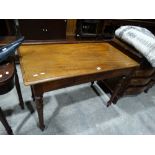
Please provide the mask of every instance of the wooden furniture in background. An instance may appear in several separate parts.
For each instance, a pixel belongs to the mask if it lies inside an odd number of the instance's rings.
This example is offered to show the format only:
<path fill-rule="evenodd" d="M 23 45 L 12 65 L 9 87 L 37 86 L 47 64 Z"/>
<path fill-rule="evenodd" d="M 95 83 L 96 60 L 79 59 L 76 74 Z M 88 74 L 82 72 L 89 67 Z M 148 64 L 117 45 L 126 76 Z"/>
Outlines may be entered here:
<path fill-rule="evenodd" d="M 18 21 L 19 27 L 19 31 L 21 36 L 25 36 L 25 39 L 28 40 L 50 40 L 65 39 L 66 37 L 66 26 L 67 20 L 59 19 L 45 19 L 47 20 L 39 19 L 21 19 L 19 20 Z"/>
<path fill-rule="evenodd" d="M 77 36 L 82 37 L 94 38 L 99 39 L 104 39 L 113 38 L 114 34 L 114 31 L 119 27 L 123 25 L 135 25 L 145 27 L 152 31 L 155 35 L 155 20 L 151 19 L 21 19 L 13 20 L 9 19 L 3 20 L 1 18 L 0 23 L 0 36 L 13 35 L 17 34 L 18 35 L 24 35 L 26 38 L 26 40 L 47 40 L 64 39 Z"/>
<path fill-rule="evenodd" d="M 69 38 L 72 37 L 70 38 L 75 37 L 76 33 L 76 28 L 77 20 L 75 19 L 68 19 L 67 22 L 66 35 L 67 38 Z"/>
<path fill-rule="evenodd" d="M 114 35 L 115 30 L 121 26 L 126 25 L 140 26 L 148 29 L 154 33 L 155 35 L 155 21 L 154 19 L 150 20 L 152 19 L 148 20 L 150 19 L 104 19 L 104 22 L 102 30 L 103 38 L 107 39 L 111 39 L 115 36 Z"/>
<path fill-rule="evenodd" d="M 116 94 L 123 90 L 126 86 L 128 82 L 130 76 L 133 72 L 139 65 L 139 64 L 108 43 L 78 43 L 70 44 L 72 43 L 64 44 L 55 44 L 50 43 L 48 44 L 38 44 L 22 45 L 19 50 L 20 58 L 20 63 L 25 85 L 30 85 L 32 88 L 35 100 L 38 113 L 39 121 L 39 126 L 43 131 L 45 127 L 44 123 L 43 110 L 43 94 L 49 91 L 66 87 L 93 81 L 115 77 L 119 76 L 122 77 L 120 83 L 119 81 L 118 86 L 109 100 L 108 105 L 115 99 Z"/>
<path fill-rule="evenodd" d="M 0 36 L 6 36 L 15 35 L 16 33 L 14 21 L 13 19 L 0 19 Z"/>
<path fill-rule="evenodd" d="M 114 33 L 117 28 L 124 25 L 132 25 L 144 27 L 148 29 L 154 33 L 155 35 L 155 20 L 141 19 L 88 19 L 78 19 L 77 22 L 76 32 L 76 36 L 79 38 L 95 38 L 99 40 L 102 39 L 111 39 L 114 37 Z"/>
<path fill-rule="evenodd" d="M 76 33 L 76 37 L 79 38 L 93 38 L 98 39 L 102 37 L 102 29 L 103 25 L 104 21 L 103 23 L 104 20 L 98 19 L 78 19 L 77 22 Z"/>
<path fill-rule="evenodd" d="M 19 100 L 19 104 L 23 110 L 24 108 L 24 104 L 22 96 L 20 87 L 19 82 L 19 81 L 15 65 L 13 60 L 11 57 L 10 61 L 8 58 L 8 60 L 1 63 L 0 64 L 0 95 L 1 95 L 5 94 L 9 92 L 13 89 L 14 85 L 14 81 L 15 79 L 15 84 Z M 12 130 L 8 123 L 2 110 L 0 106 L 0 120 L 4 126 L 8 134 L 13 134 Z"/>
<path fill-rule="evenodd" d="M 11 56 L 5 61 L 1 63 L 0 64 L 0 95 L 6 94 L 7 93 L 13 89 L 14 85 L 16 86 L 17 93 L 19 100 L 19 104 L 23 110 L 24 108 L 24 104 L 20 87 L 19 80 L 16 68 L 14 61 L 15 61 L 15 57 L 13 56 Z M 2 123 L 6 129 L 8 134 L 13 134 L 11 127 L 9 125 L 1 108 L 0 109 L 0 119 Z M 0 38 L 0 46 L 3 46 L 16 40 L 16 37 L 14 36 L 4 36 Z"/>

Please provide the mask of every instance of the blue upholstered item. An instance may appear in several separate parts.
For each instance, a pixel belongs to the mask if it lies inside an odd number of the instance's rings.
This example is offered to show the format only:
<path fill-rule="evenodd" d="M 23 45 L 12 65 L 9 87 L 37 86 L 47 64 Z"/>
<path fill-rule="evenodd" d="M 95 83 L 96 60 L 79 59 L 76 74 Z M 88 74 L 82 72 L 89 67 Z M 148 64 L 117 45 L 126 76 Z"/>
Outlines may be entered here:
<path fill-rule="evenodd" d="M 15 52 L 16 50 L 21 44 L 24 40 L 24 37 L 22 37 L 13 42 L 0 48 L 0 63 L 6 59 L 9 57 L 7 56 L 9 56 Z"/>

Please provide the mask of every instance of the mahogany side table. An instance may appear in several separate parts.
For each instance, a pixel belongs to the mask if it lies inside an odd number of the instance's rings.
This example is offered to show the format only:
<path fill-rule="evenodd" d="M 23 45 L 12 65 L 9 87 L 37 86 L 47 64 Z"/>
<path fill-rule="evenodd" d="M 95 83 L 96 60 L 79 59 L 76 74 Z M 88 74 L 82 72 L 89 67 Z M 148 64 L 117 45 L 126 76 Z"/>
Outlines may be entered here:
<path fill-rule="evenodd" d="M 39 126 L 42 131 L 45 127 L 44 123 L 43 106 L 43 94 L 46 92 L 62 88 L 80 84 L 90 82 L 106 79 L 114 77 L 121 76 L 121 80 L 118 84 L 118 86 L 112 95 L 107 105 L 109 106 L 115 99 L 115 96 L 119 93 L 121 93 L 126 86 L 130 77 L 134 71 L 139 65 L 138 63 L 107 42 L 93 43 L 78 43 L 72 43 L 30 43 L 23 45 L 19 48 L 20 62 L 24 84 L 28 86 L 31 86 L 36 105 L 37 110 L 39 119 Z"/>

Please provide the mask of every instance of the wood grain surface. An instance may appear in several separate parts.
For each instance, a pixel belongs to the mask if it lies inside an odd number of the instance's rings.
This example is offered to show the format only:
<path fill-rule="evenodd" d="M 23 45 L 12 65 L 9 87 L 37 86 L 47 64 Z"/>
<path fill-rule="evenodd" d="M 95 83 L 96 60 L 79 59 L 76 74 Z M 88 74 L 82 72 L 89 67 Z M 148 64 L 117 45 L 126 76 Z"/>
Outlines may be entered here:
<path fill-rule="evenodd" d="M 31 85 L 48 81 L 54 81 L 60 79 L 62 79 L 84 75 L 91 75 L 95 74 L 99 72 L 103 72 L 127 68 L 138 67 L 139 64 L 108 43 L 80 43 L 78 44 L 51 44 L 29 45 L 24 45 L 20 47 L 19 51 L 21 68 L 23 75 L 25 85 Z"/>

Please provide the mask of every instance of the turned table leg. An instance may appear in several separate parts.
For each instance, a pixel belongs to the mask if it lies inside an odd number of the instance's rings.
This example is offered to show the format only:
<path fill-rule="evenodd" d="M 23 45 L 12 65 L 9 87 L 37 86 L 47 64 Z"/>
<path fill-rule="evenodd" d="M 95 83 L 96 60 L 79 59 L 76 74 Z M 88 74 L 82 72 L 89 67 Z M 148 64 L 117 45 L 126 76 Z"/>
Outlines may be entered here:
<path fill-rule="evenodd" d="M 0 120 L 4 126 L 6 130 L 9 135 L 13 135 L 13 134 L 12 130 L 7 121 L 1 108 L 0 109 Z"/>
<path fill-rule="evenodd" d="M 24 109 L 24 102 L 22 96 L 21 90 L 19 82 L 19 79 L 17 73 L 16 66 L 15 68 L 15 84 L 18 96 L 19 100 L 19 103 L 22 109 Z"/>
<path fill-rule="evenodd" d="M 31 87 L 33 88 L 32 89 L 35 100 L 37 112 L 38 113 L 39 125 L 40 129 L 43 131 L 45 128 L 44 121 L 43 106 L 43 93 L 40 86 L 36 85 L 35 85 Z"/>

